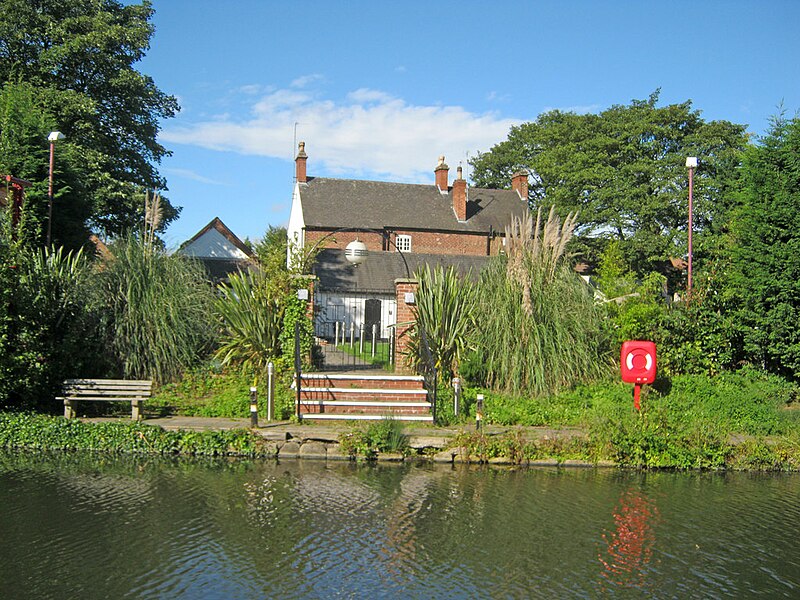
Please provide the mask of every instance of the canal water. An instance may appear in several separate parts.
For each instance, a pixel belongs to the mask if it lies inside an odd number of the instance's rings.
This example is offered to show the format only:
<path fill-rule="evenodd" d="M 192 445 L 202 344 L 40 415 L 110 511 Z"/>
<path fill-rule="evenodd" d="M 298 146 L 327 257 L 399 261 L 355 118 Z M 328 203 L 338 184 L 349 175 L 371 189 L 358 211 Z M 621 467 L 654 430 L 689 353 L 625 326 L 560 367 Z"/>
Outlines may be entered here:
<path fill-rule="evenodd" d="M 209 460 L 115 457 L 82 454 L 32 454 L 0 452 L 0 597 L 5 598 L 465 598 L 578 598 L 619 597 L 687 598 L 800 597 L 800 474 L 639 473 L 607 469 L 509 469 L 420 465 L 358 465 L 344 462 Z"/>

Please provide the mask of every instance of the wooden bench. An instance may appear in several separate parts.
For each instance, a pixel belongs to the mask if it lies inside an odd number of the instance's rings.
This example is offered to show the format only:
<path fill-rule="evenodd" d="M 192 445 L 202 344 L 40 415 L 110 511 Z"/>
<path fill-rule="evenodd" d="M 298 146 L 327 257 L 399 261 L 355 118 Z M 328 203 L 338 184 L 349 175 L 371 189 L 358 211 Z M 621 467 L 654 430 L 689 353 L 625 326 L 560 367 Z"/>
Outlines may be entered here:
<path fill-rule="evenodd" d="M 55 400 L 63 400 L 65 409 L 64 416 L 69 419 L 76 417 L 77 401 L 119 401 L 130 402 L 132 407 L 131 416 L 133 420 L 142 420 L 142 403 L 151 396 L 152 386 L 152 381 L 148 380 L 82 379 L 69 379 L 64 382 L 64 393 Z"/>

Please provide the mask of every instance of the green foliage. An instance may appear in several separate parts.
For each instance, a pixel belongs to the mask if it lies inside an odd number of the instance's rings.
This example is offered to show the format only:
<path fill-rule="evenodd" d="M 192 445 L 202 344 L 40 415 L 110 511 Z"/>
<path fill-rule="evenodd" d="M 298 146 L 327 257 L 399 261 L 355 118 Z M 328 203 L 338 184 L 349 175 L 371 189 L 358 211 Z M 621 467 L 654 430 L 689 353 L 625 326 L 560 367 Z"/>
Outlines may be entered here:
<path fill-rule="evenodd" d="M 32 183 L 25 190 L 25 201 L 22 208 L 22 222 L 17 231 L 17 237 L 23 243 L 38 247 L 45 242 L 48 216 L 48 184 L 49 164 L 47 136 L 56 126 L 56 120 L 34 86 L 27 82 L 6 82 L 0 88 L 0 174 L 9 174 Z M 69 248 L 79 248 L 87 242 L 89 234 L 86 221 L 91 212 L 91 204 L 84 185 L 83 162 L 78 150 L 70 141 L 59 142 L 54 161 L 54 190 L 52 239 L 57 247 L 63 245 Z"/>
<path fill-rule="evenodd" d="M 610 363 L 601 311 L 595 306 L 591 290 L 572 270 L 565 259 L 564 250 L 569 232 L 559 225 L 553 212 L 545 225 L 538 219 L 535 227 L 523 224 L 519 227 L 518 242 L 509 243 L 508 257 L 494 259 L 482 272 L 477 291 L 475 354 L 470 359 L 469 369 L 482 385 L 513 394 L 539 396 L 552 393 L 580 382 L 596 380 L 608 372 Z"/>
<path fill-rule="evenodd" d="M 628 105 L 615 105 L 597 114 L 579 114 L 554 110 L 540 115 L 535 121 L 512 127 L 507 139 L 471 160 L 475 185 L 482 187 L 508 187 L 512 174 L 522 168 L 531 172 L 530 201 L 533 207 L 554 204 L 562 215 L 578 211 L 580 237 L 575 245 L 594 263 L 595 235 L 620 240 L 635 273 L 642 275 L 662 267 L 670 257 L 681 254 L 686 242 L 687 180 L 684 164 L 685 156 L 700 156 L 702 163 L 695 176 L 696 252 L 706 245 L 701 232 L 717 230 L 723 226 L 734 186 L 739 154 L 746 144 L 745 127 L 724 121 L 705 122 L 689 102 L 657 107 L 659 92 L 655 91 L 648 100 L 634 100 Z"/>
<path fill-rule="evenodd" d="M 771 131 L 746 154 L 742 171 L 743 189 L 740 197 L 741 207 L 732 226 L 733 231 L 732 266 L 730 273 L 730 291 L 739 306 L 736 312 L 737 335 L 741 338 L 743 358 L 770 371 L 796 379 L 800 378 L 800 270 L 797 258 L 800 245 L 800 117 L 789 120 L 779 117 L 773 120 Z"/>
<path fill-rule="evenodd" d="M 62 249 L 28 250 L 18 244 L 6 244 L 2 269 L 6 275 L 0 319 L 4 318 L 5 326 L 0 331 L 0 406 L 12 406 L 17 408 L 52 407 L 52 399 L 64 378 L 80 375 L 83 370 L 96 366 L 100 369 L 99 335 L 96 316 L 88 309 L 86 302 L 90 281 L 90 266 L 81 251 L 65 253 Z"/>
<path fill-rule="evenodd" d="M 267 417 L 268 380 L 263 374 L 240 370 L 221 370 L 211 365 L 202 365 L 187 370 L 177 382 L 159 387 L 147 404 L 147 410 L 152 413 L 227 418 L 244 418 L 249 416 L 249 388 L 254 385 L 258 390 L 258 401 L 259 415 L 263 418 Z M 276 373 L 274 404 L 274 418 L 278 420 L 288 420 L 294 413 L 294 395 L 291 389 L 291 373 Z"/>
<path fill-rule="evenodd" d="M 22 448 L 30 450 L 84 450 L 120 453 L 147 454 L 182 454 L 204 456 L 271 456 L 275 453 L 266 445 L 261 437 L 247 430 L 205 431 L 168 431 L 138 422 L 87 423 L 77 420 L 68 420 L 63 418 L 21 413 L 0 413 L 0 448 Z"/>
<path fill-rule="evenodd" d="M 339 435 L 340 448 L 343 453 L 355 458 L 360 457 L 369 460 L 376 459 L 378 452 L 408 454 L 408 439 L 403 430 L 402 424 L 397 420 L 390 418 L 385 418 L 378 421 L 372 421 L 365 425 L 361 425 Z"/>
<path fill-rule="evenodd" d="M 235 364 L 247 371 L 266 372 L 268 363 L 278 358 L 282 352 L 279 338 L 284 315 L 284 305 L 285 295 L 278 295 L 270 286 L 268 276 L 264 271 L 249 271 L 231 275 L 228 282 L 219 286 L 219 295 L 215 303 L 215 309 L 223 324 L 223 331 L 221 343 L 216 352 L 216 357 L 221 360 L 223 365 Z"/>
<path fill-rule="evenodd" d="M 473 311 L 475 299 L 472 286 L 465 284 L 452 267 L 445 269 L 438 267 L 432 270 L 427 264 L 415 274 L 419 285 L 416 294 L 416 303 L 412 308 L 414 323 L 408 331 L 409 339 L 408 352 L 411 365 L 418 373 L 433 367 L 448 381 L 457 371 L 459 364 L 467 349 L 468 338 L 474 326 Z"/>
<path fill-rule="evenodd" d="M 212 308 L 214 296 L 201 265 L 180 255 L 169 255 L 158 249 L 149 247 L 132 235 L 120 239 L 112 245 L 113 258 L 106 261 L 99 270 L 95 279 L 96 302 L 102 315 L 109 338 L 107 350 L 113 358 L 119 374 L 133 379 L 150 378 L 162 383 L 177 379 L 184 370 L 206 357 L 214 338 Z"/>
<path fill-rule="evenodd" d="M 299 299 L 295 289 L 287 296 L 281 332 L 279 336 L 282 356 L 281 369 L 293 368 L 295 352 L 295 329 L 299 326 L 300 350 L 300 357 L 305 368 L 311 364 L 314 338 L 313 323 L 308 313 L 308 301 Z"/>
<path fill-rule="evenodd" d="M 119 234 L 140 223 L 141 216 L 140 187 L 164 190 L 165 184 L 155 166 L 168 152 L 157 140 L 161 120 L 175 115 L 178 110 L 177 100 L 157 88 L 152 79 L 136 70 L 135 66 L 144 56 L 154 30 L 150 22 L 154 10 L 148 1 L 136 4 L 107 0 L 92 3 L 81 0 L 62 0 L 58 2 L 31 2 L 27 0 L 0 0 L 0 84 L 26 87 L 32 104 L 29 120 L 17 119 L 30 143 L 13 144 L 14 161 L 41 165 L 12 174 L 36 182 L 38 194 L 46 182 L 46 160 L 40 160 L 42 151 L 47 151 L 47 130 L 58 129 L 67 135 L 67 141 L 59 145 L 55 186 L 62 201 L 54 212 L 54 238 L 70 245 L 75 241 L 82 243 L 75 228 L 68 232 L 62 218 L 74 219 L 76 227 L 87 221 L 110 234 Z M 163 227 L 176 218 L 178 210 L 165 201 Z M 29 126 L 36 115 L 46 115 L 47 128 Z M 68 171 L 79 166 L 80 178 L 69 176 Z M 0 165 L 9 157 L 0 157 Z"/>

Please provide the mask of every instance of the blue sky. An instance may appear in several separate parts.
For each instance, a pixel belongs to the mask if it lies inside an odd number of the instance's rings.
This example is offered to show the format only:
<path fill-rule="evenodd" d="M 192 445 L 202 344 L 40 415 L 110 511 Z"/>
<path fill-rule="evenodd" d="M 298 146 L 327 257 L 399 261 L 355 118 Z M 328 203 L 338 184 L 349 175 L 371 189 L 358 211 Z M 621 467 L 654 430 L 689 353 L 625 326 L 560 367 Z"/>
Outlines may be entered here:
<path fill-rule="evenodd" d="M 781 102 L 791 117 L 800 107 L 800 0 L 642 1 L 380 1 L 153 0 L 155 33 L 148 54 L 139 66 L 163 90 L 178 97 L 182 109 L 178 117 L 164 122 L 160 139 L 173 153 L 159 168 L 168 181 L 170 200 L 184 210 L 164 238 L 174 248 L 218 215 L 240 238 L 260 238 L 269 225 L 287 224 L 293 183 L 295 142 L 306 141 L 309 175 L 431 183 L 438 156 L 444 154 L 452 172 L 462 163 L 468 177 L 467 158 L 505 139 L 511 125 L 532 120 L 551 108 L 591 113 L 648 96 L 659 87 L 661 105 L 691 100 L 706 120 L 723 119 L 748 125 L 750 133 L 763 134 Z"/>

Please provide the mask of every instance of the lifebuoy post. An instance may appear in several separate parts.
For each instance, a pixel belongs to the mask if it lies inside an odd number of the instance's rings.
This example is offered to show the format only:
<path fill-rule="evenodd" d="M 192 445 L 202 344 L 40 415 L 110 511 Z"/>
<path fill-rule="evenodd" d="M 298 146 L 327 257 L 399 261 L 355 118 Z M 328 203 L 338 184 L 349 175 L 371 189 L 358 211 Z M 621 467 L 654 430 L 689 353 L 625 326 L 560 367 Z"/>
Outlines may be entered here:
<path fill-rule="evenodd" d="M 655 343 L 651 341 L 637 340 L 623 342 L 620 355 L 620 365 L 622 380 L 627 383 L 634 383 L 634 407 L 640 411 L 640 395 L 641 385 L 652 383 L 656 377 L 657 356 Z"/>

